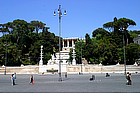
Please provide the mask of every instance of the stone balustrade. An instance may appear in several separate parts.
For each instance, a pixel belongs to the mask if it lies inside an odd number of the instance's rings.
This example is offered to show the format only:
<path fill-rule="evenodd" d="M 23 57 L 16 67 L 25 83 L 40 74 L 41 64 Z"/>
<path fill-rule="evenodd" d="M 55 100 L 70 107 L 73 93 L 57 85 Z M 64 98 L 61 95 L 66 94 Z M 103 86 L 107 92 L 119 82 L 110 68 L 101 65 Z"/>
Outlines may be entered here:
<path fill-rule="evenodd" d="M 62 67 L 62 73 L 64 72 L 73 73 L 77 73 L 81 72 L 86 73 L 124 73 L 124 65 L 113 65 L 109 66 L 97 65 L 82 65 L 78 64 L 80 65 L 65 65 L 63 69 L 63 64 Z M 28 65 L 28 66 L 12 67 L 6 67 L 6 74 L 16 73 L 19 74 L 39 74 L 39 66 L 37 65 Z M 126 67 L 126 71 L 128 71 L 132 73 L 140 73 L 140 66 L 131 65 L 127 65 Z M 3 66 L 1 67 L 0 68 L 0 74 L 4 74 L 5 70 L 5 67 Z M 48 73 L 47 72 L 47 68 L 46 71 L 44 74 Z M 46 66 L 45 64 L 44 66 Z"/>

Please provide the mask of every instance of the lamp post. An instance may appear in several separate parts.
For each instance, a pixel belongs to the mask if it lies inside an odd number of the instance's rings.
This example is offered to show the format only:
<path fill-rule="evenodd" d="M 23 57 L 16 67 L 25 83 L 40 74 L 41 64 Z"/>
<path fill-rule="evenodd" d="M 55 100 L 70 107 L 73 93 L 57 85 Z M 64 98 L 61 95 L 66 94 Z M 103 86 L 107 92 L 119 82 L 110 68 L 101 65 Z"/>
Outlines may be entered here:
<path fill-rule="evenodd" d="M 126 54 L 125 41 L 125 28 L 122 29 L 123 37 L 123 48 L 124 60 L 124 73 L 126 76 Z"/>
<path fill-rule="evenodd" d="M 62 13 L 61 6 L 60 4 L 58 9 L 57 13 L 58 11 L 59 23 L 59 73 L 58 71 L 59 75 L 59 81 L 62 81 L 61 70 L 61 21 Z M 56 16 L 56 11 L 54 11 L 54 16 Z M 64 15 L 66 15 L 66 9 L 64 12 Z"/>
<path fill-rule="evenodd" d="M 5 44 L 6 48 L 5 57 L 5 66 L 4 75 L 6 75 L 6 71 L 7 61 L 7 44 Z"/>
<path fill-rule="evenodd" d="M 79 74 L 83 74 L 82 61 L 82 44 L 81 46 L 81 73 Z"/>

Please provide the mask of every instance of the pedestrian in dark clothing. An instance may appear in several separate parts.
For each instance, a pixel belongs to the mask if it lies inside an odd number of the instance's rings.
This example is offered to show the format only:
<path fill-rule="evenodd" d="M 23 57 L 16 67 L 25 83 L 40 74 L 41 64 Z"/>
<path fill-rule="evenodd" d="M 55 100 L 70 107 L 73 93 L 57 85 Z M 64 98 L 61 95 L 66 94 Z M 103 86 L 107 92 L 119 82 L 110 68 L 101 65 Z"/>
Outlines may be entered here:
<path fill-rule="evenodd" d="M 90 81 L 94 81 L 95 79 L 95 75 L 92 75 L 90 79 Z"/>
<path fill-rule="evenodd" d="M 14 80 L 15 85 L 16 83 L 16 73 L 13 74 Z"/>
<path fill-rule="evenodd" d="M 65 78 L 67 78 L 67 71 L 65 74 Z"/>
<path fill-rule="evenodd" d="M 107 73 L 106 72 L 106 77 L 107 77 L 111 76 Z"/>
<path fill-rule="evenodd" d="M 126 77 L 127 81 L 126 85 L 132 85 L 131 74 L 132 73 L 127 72 L 127 73 Z"/>
<path fill-rule="evenodd" d="M 15 85 L 15 78 L 13 73 L 11 76 L 11 81 L 12 85 Z"/>
<path fill-rule="evenodd" d="M 30 84 L 34 84 L 33 74 L 32 76 L 31 74 L 30 79 Z"/>

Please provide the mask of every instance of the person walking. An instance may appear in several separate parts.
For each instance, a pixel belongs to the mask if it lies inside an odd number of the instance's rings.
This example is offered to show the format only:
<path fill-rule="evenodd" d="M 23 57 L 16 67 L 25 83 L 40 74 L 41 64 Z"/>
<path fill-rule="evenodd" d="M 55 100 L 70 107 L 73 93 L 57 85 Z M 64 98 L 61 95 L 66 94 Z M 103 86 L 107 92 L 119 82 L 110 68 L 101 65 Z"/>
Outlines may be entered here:
<path fill-rule="evenodd" d="M 30 77 L 30 84 L 34 84 L 34 79 L 32 74 Z"/>
<path fill-rule="evenodd" d="M 132 73 L 127 72 L 126 77 L 127 81 L 126 85 L 132 85 L 131 74 Z"/>
<path fill-rule="evenodd" d="M 14 84 L 16 84 L 16 73 L 13 74 L 14 80 Z"/>
<path fill-rule="evenodd" d="M 14 87 L 15 84 L 15 78 L 13 73 L 11 76 L 11 82 Z"/>
<path fill-rule="evenodd" d="M 132 85 L 132 82 L 131 73 L 129 73 L 129 85 Z"/>

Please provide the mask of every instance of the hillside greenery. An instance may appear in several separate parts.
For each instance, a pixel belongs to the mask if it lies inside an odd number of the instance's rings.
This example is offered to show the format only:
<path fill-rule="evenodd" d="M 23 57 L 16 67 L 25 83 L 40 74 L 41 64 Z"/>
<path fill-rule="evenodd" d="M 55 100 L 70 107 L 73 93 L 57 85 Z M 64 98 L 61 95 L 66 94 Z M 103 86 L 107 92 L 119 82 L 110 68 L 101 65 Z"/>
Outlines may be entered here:
<path fill-rule="evenodd" d="M 118 63 L 123 64 L 124 62 L 124 48 L 125 46 L 126 64 L 129 64 L 127 65 L 134 64 L 140 57 L 140 45 L 134 43 L 133 40 L 136 37 L 140 34 L 140 31 L 130 31 L 128 30 L 130 26 L 135 26 L 136 24 L 133 20 L 125 18 L 123 18 L 117 19 L 115 16 L 114 21 L 103 24 L 103 28 L 99 28 L 93 31 L 92 33 L 92 37 L 88 34 L 85 35 L 85 42 L 84 40 L 80 40 L 80 41 L 76 43 L 77 61 L 81 63 L 81 49 L 82 51 L 82 57 L 86 59 L 89 62 L 87 63 L 96 64 L 102 63 L 104 65 L 113 65 Z"/>
<path fill-rule="evenodd" d="M 52 55 L 54 46 L 57 53 L 59 49 L 58 43 L 60 38 L 53 33 L 49 32 L 49 27 L 46 26 L 46 24 L 40 21 L 32 21 L 29 23 L 24 20 L 18 19 L 4 24 L 0 24 L 0 35 L 1 33 L 0 40 L 0 64 L 1 66 L 6 64 L 8 66 L 20 66 L 21 64 L 28 65 L 34 65 L 39 63 L 40 57 L 40 49 L 43 44 L 43 59 L 45 65 L 48 61 L 51 57 L 51 53 Z M 140 45 L 133 43 L 133 38 L 137 37 L 140 33 L 140 31 L 130 31 L 128 30 L 130 26 L 136 26 L 136 24 L 132 19 L 122 18 L 118 19 L 115 17 L 113 21 L 103 24 L 103 28 L 99 28 L 90 32 L 92 32 L 92 37 L 87 33 L 85 33 L 85 40 L 81 40 L 77 41 L 75 46 L 76 54 L 76 61 L 80 64 L 82 59 L 80 58 L 85 58 L 89 64 L 97 64 L 101 63 L 104 65 L 110 65 L 118 63 L 124 63 L 124 45 L 126 50 L 126 64 L 134 64 L 135 61 L 140 58 Z M 72 50 L 70 53 L 70 59 L 72 59 Z"/>

